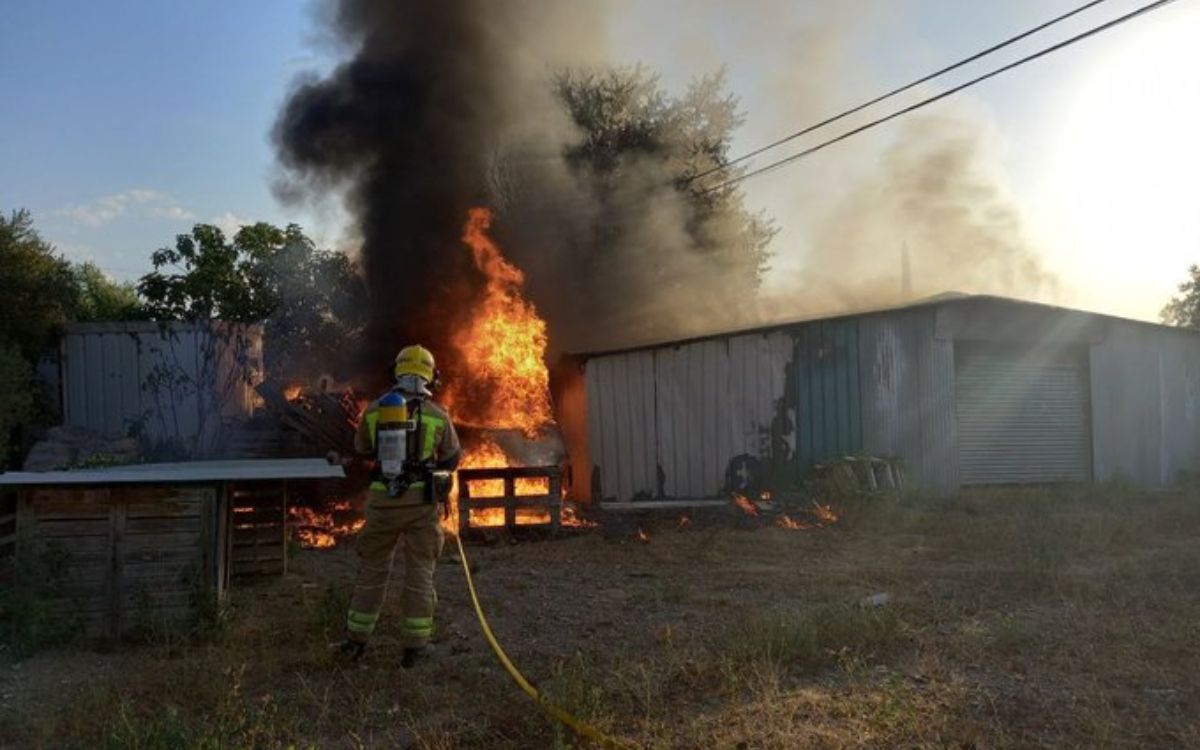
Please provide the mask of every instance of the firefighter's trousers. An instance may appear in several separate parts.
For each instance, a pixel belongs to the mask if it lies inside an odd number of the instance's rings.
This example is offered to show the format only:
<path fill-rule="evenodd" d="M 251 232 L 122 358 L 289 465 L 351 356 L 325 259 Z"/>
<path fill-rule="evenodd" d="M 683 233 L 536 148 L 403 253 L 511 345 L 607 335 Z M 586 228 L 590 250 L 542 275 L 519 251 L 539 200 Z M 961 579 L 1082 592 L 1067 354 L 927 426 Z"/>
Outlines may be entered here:
<path fill-rule="evenodd" d="M 358 534 L 357 547 L 359 562 L 357 578 L 350 605 L 347 622 L 348 635 L 353 640 L 366 642 L 375 628 L 384 602 L 393 560 L 397 549 L 402 551 L 404 562 L 403 585 L 401 601 L 403 641 L 405 647 L 420 647 L 428 643 L 432 634 L 436 596 L 433 579 L 436 561 L 442 550 L 444 538 L 439 522 L 437 504 L 423 501 L 423 491 L 411 489 L 399 498 L 389 498 L 385 493 L 372 491 L 365 510 L 365 524 Z"/>

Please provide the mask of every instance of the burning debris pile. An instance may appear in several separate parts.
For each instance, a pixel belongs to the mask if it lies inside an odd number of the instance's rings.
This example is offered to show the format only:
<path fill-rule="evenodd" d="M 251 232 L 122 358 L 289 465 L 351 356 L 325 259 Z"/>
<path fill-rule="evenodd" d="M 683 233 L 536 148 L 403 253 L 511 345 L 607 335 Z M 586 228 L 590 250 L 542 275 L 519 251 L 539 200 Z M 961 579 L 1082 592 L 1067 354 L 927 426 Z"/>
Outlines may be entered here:
<path fill-rule="evenodd" d="M 733 493 L 730 498 L 731 504 L 750 518 L 767 520 L 773 518 L 774 525 L 784 529 L 797 530 L 824 528 L 836 524 L 839 520 L 839 515 L 830 505 L 820 503 L 814 499 L 810 501 L 810 507 L 802 507 L 785 513 L 780 505 L 773 500 L 770 491 L 763 491 L 756 500 L 740 493 Z"/>
<path fill-rule="evenodd" d="M 293 506 L 288 508 L 288 524 L 294 539 L 298 541 L 303 548 L 324 549 L 335 547 L 342 541 L 356 533 L 366 523 L 359 512 L 355 510 L 349 501 L 341 500 L 333 503 L 325 513 L 305 506 Z"/>
<path fill-rule="evenodd" d="M 565 449 L 553 417 L 549 386 L 549 372 L 545 362 L 547 343 L 546 323 L 524 295 L 524 273 L 507 260 L 489 233 L 493 215 L 487 208 L 471 208 L 461 238 L 470 251 L 474 267 L 486 279 L 478 302 L 449 338 L 462 365 L 457 377 L 450 381 L 441 397 L 459 427 L 465 453 L 459 469 L 492 469 L 518 467 L 542 467 L 548 476 L 512 478 L 511 494 L 527 500 L 508 514 L 503 507 L 471 508 L 465 517 L 472 526 L 526 525 L 551 523 L 553 507 L 561 501 L 561 486 L 555 478 L 565 458 Z M 468 494 L 457 486 L 452 496 L 454 523 L 459 519 L 458 504 L 463 497 L 482 500 L 507 496 L 504 478 L 473 480 Z M 560 520 L 568 526 L 583 523 L 567 508 Z M 534 498 L 546 498 L 543 504 L 530 506 Z"/>
<path fill-rule="evenodd" d="M 281 428 L 296 435 L 313 452 L 320 454 L 332 451 L 352 456 L 354 436 L 362 405 L 353 390 L 347 389 L 333 393 L 315 389 L 306 389 L 297 383 L 282 390 L 264 382 L 256 389 L 264 401 L 267 410 Z"/>
<path fill-rule="evenodd" d="M 223 455 L 228 458 L 272 458 L 320 456 L 332 451 L 352 456 L 354 434 L 363 404 L 356 392 L 345 385 L 331 391 L 319 385 L 307 387 L 297 383 L 281 388 L 269 382 L 258 385 L 256 390 L 261 400 L 261 406 L 251 420 L 238 425 L 227 433 L 223 442 Z"/>

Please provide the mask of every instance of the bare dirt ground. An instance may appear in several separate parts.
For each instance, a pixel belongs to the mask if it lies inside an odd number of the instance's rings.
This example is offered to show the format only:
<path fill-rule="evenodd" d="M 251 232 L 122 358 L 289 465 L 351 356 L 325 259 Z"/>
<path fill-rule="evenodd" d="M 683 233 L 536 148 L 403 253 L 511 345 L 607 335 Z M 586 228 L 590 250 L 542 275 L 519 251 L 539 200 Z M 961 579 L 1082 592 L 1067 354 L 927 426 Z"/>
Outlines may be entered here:
<path fill-rule="evenodd" d="M 648 541 L 639 541 L 636 526 L 613 526 L 538 542 L 471 546 L 481 597 L 497 636 L 526 674 L 557 701 L 632 746 L 675 748 L 910 747 L 1200 747 L 1200 492 L 1145 493 L 1094 488 L 987 492 L 939 502 L 910 498 L 854 502 L 839 507 L 842 519 L 829 529 L 787 530 L 724 515 L 679 526 L 677 515 L 643 524 Z M 461 570 L 447 558 L 437 572 L 440 600 L 436 658 L 408 671 L 400 669 L 398 597 L 390 597 L 374 646 L 361 664 L 341 666 L 325 647 L 339 632 L 355 561 L 348 544 L 332 551 L 300 551 L 285 578 L 236 590 L 229 621 L 198 638 L 161 637 L 104 652 L 62 649 L 0 664 L 0 743 L 5 747 L 290 747 L 537 748 L 587 745 L 546 719 L 498 666 L 477 628 Z M 887 592 L 882 606 L 862 605 L 864 597 Z"/>

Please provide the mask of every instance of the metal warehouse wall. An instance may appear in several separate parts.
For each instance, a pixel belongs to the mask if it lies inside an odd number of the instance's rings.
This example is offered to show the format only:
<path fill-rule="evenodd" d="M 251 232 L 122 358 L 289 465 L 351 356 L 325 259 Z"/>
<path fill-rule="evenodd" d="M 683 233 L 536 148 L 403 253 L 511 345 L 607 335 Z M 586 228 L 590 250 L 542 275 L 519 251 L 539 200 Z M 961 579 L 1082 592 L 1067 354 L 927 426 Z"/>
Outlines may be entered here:
<path fill-rule="evenodd" d="M 1162 487 L 1175 481 L 1181 471 L 1200 472 L 1200 335 L 1117 320 L 1109 320 L 1104 339 L 1093 346 L 1090 354 L 1093 430 L 1093 465 L 1096 480 L 1121 478 L 1143 486 Z"/>
<path fill-rule="evenodd" d="M 61 358 L 64 423 L 112 436 L 123 436 L 138 422 L 152 441 L 179 439 L 203 452 L 207 444 L 216 440 L 221 420 L 249 416 L 253 409 L 253 385 L 246 376 L 247 371 L 261 371 L 261 329 L 256 326 L 239 326 L 228 344 L 205 345 L 210 330 L 204 324 L 172 323 L 163 328 L 152 322 L 78 324 L 69 326 L 62 343 Z M 213 387 L 203 394 L 195 385 L 204 371 L 215 373 L 206 379 Z M 204 352 L 213 354 L 215 362 L 205 363 Z M 200 435 L 202 421 L 206 435 Z"/>
<path fill-rule="evenodd" d="M 585 364 L 584 391 L 575 417 L 587 425 L 587 446 L 574 457 L 576 473 L 588 473 L 592 491 L 604 499 L 714 497 L 723 491 L 730 461 L 743 453 L 761 459 L 770 480 L 800 479 L 814 462 L 841 455 L 866 454 L 903 459 L 911 483 L 936 492 L 956 492 L 962 481 L 960 428 L 956 405 L 956 352 L 1012 350 L 1024 365 L 1078 358 L 1084 389 L 1080 404 L 1090 445 L 1079 444 L 1091 461 L 1082 474 L 1101 481 L 1122 478 L 1142 486 L 1161 487 L 1178 480 L 1180 472 L 1200 472 L 1200 334 L 1078 311 L 994 297 L 976 296 L 621 353 L 593 355 Z M 1026 481 L 1038 481 L 1032 463 Z"/>
<path fill-rule="evenodd" d="M 745 454 L 761 460 L 765 475 L 776 481 L 799 481 L 814 463 L 833 457 L 866 453 L 904 459 L 912 478 L 930 489 L 951 490 L 957 487 L 957 448 L 954 416 L 953 343 L 933 339 L 935 309 L 930 308 L 798 324 L 764 333 L 755 332 L 624 353 L 598 355 L 586 360 L 587 461 L 590 466 L 590 496 L 608 499 L 715 497 L 726 487 L 726 473 L 732 459 Z"/>
<path fill-rule="evenodd" d="M 784 332 L 732 336 L 671 347 L 592 357 L 586 363 L 588 454 L 593 470 L 588 494 L 595 499 L 629 500 L 638 497 L 700 498 L 717 496 L 725 483 L 726 469 L 732 457 L 743 454 L 764 458 L 772 451 L 772 424 L 776 451 L 792 452 L 790 429 L 779 424 L 794 418 L 782 412 L 786 370 L 796 351 L 794 339 Z"/>
<path fill-rule="evenodd" d="M 931 307 L 866 316 L 858 319 L 863 403 L 863 453 L 884 457 L 897 457 L 903 460 L 911 481 L 933 491 L 950 492 L 959 487 L 957 425 L 955 416 L 954 345 L 952 340 L 934 339 L 938 308 Z"/>

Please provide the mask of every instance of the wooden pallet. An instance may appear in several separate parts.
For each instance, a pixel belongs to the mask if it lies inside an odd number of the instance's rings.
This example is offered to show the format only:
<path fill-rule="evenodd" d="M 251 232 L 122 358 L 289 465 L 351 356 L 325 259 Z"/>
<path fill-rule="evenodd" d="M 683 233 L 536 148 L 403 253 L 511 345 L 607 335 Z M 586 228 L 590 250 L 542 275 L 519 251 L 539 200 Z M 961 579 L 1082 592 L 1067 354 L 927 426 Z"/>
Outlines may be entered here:
<path fill-rule="evenodd" d="M 230 574 L 235 578 L 274 575 L 281 575 L 286 572 L 287 562 L 286 536 L 287 482 L 273 482 L 247 482 L 231 483 L 225 487 L 230 509 L 231 535 Z"/>
<path fill-rule="evenodd" d="M 466 532 L 472 528 L 471 511 L 498 508 L 504 508 L 505 520 L 503 528 L 513 530 L 520 526 L 547 526 L 556 533 L 561 526 L 562 492 L 562 473 L 560 468 L 555 466 L 537 467 L 509 467 L 465 469 L 458 470 L 458 507 L 460 532 Z M 516 484 L 518 479 L 545 479 L 548 488 L 546 494 L 526 495 L 517 495 Z M 498 480 L 503 482 L 503 491 L 502 495 L 478 496 L 472 494 L 472 483 Z M 549 517 L 548 523 L 540 524 L 518 523 L 518 509 L 545 509 Z"/>

